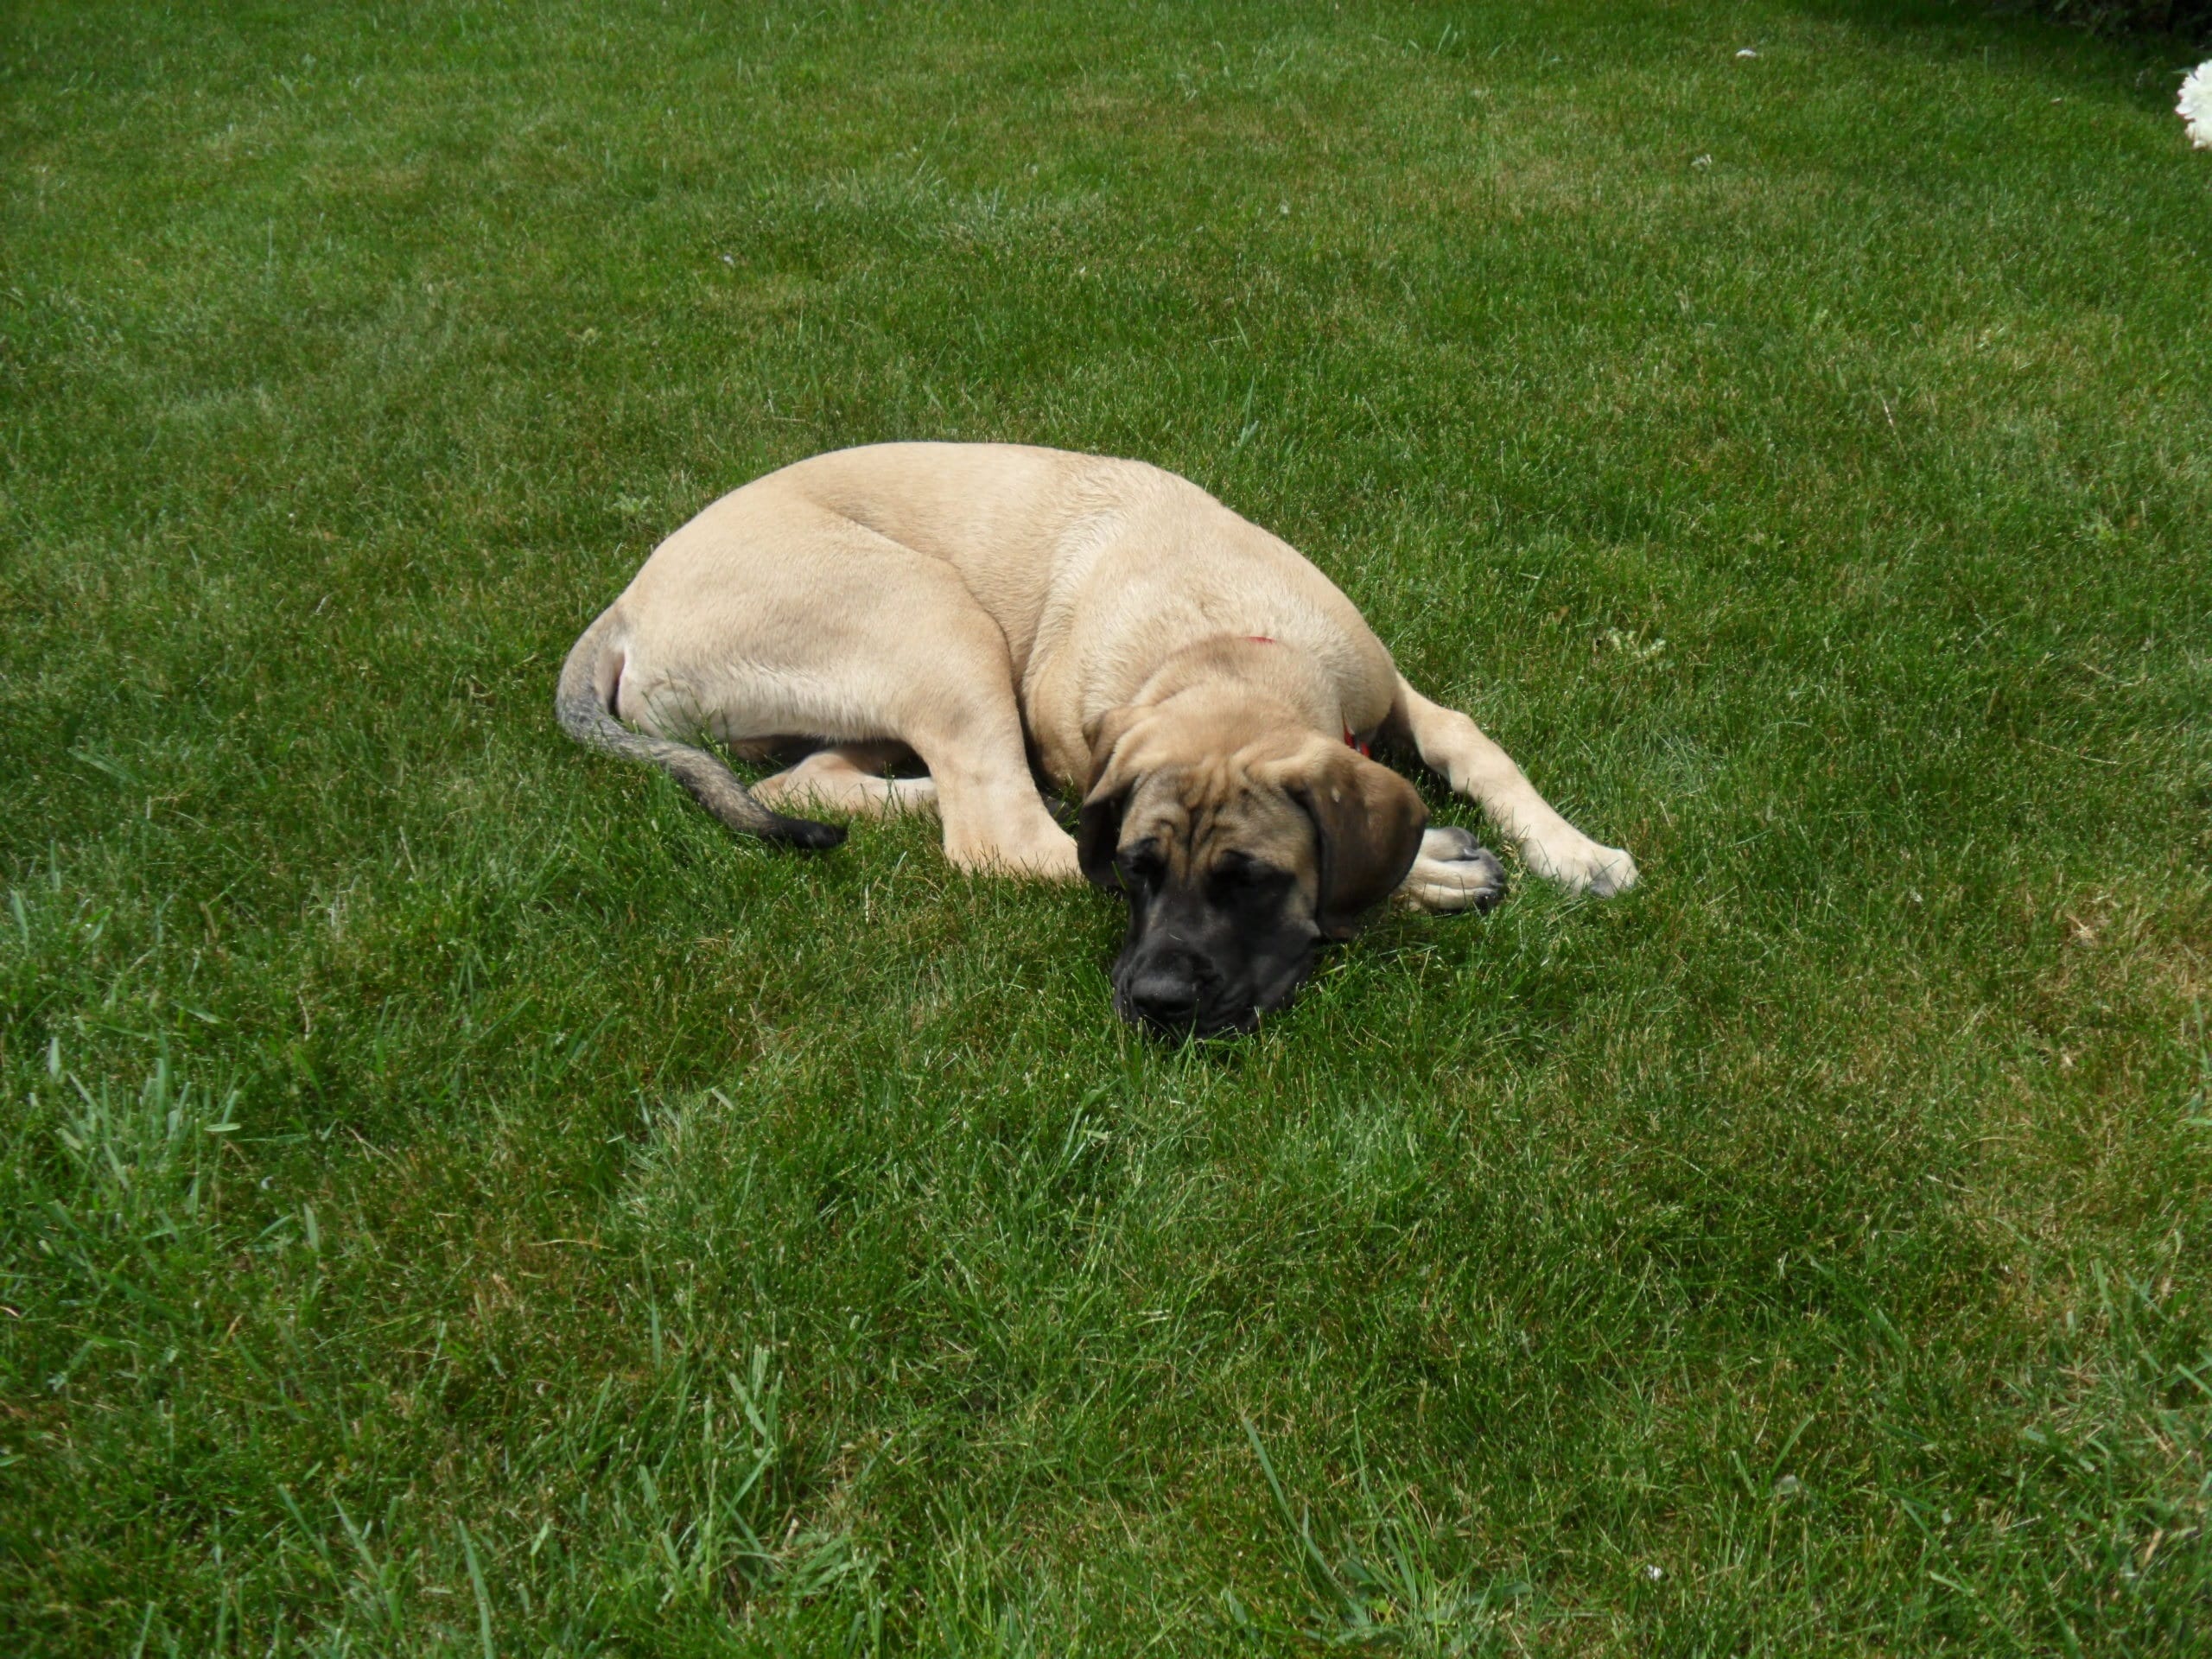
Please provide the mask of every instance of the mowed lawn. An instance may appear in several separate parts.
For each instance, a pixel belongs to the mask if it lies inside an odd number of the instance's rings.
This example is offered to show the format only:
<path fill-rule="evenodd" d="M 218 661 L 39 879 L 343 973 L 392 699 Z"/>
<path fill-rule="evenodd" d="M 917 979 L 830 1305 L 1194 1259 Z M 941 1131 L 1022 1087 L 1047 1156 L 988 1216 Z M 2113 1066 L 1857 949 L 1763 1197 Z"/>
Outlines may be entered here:
<path fill-rule="evenodd" d="M 1362 1641 L 1419 1653 L 2180 1654 L 2212 1641 L 2212 168 L 2171 112 L 2183 54 L 1933 6 L 1774 5 L 61 4 L 10 7 L 0 48 L 0 1649 L 28 1654 L 1291 1653 Z M 1143 457 L 1189 475 L 1309 553 L 1360 603 L 1415 683 L 1476 714 L 1579 824 L 1639 858 L 1643 887 L 1598 905 L 1528 880 L 1487 919 L 1386 916 L 1253 1039 L 1174 1049 L 1122 1027 L 1107 1006 L 1116 902 L 948 872 L 924 821 L 866 827 L 818 859 L 732 840 L 665 779 L 574 748 L 550 717 L 561 654 L 659 538 L 726 488 L 822 448 L 912 437 L 1017 440 Z"/>

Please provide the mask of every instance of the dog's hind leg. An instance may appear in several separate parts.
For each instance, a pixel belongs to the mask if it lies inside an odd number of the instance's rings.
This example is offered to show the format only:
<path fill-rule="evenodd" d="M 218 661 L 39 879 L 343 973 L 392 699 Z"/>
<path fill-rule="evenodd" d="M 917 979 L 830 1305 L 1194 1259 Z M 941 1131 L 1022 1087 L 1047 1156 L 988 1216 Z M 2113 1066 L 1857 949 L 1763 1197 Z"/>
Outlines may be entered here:
<path fill-rule="evenodd" d="M 842 514 L 800 499 L 764 499 L 741 512 L 696 520 L 658 550 L 621 603 L 637 613 L 637 634 L 617 687 L 620 713 L 652 732 L 700 726 L 733 746 L 783 734 L 821 739 L 825 751 L 760 786 L 759 812 L 772 800 L 810 799 L 861 814 L 936 799 L 947 857 L 959 868 L 1079 880 L 1074 842 L 1039 798 L 1030 771 L 1007 636 L 949 563 L 916 551 Z M 899 783 L 869 776 L 872 750 L 899 744 L 918 754 L 930 778 Z"/>
<path fill-rule="evenodd" d="M 556 712 L 560 724 L 580 743 L 613 754 L 657 766 L 670 772 L 699 803 L 732 830 L 775 842 L 815 850 L 837 846 L 846 838 L 842 827 L 785 817 L 758 802 L 720 759 L 702 748 L 654 734 L 632 731 L 613 715 L 614 688 L 621 674 L 620 606 L 608 607 L 582 634 L 569 653 L 556 689 Z"/>
<path fill-rule="evenodd" d="M 892 778 L 883 774 L 904 745 L 845 744 L 820 749 L 791 767 L 752 786 L 753 798 L 779 809 L 810 807 L 868 817 L 880 817 L 903 811 L 936 811 L 938 787 L 931 777 Z"/>
<path fill-rule="evenodd" d="M 1082 878 L 1075 841 L 1054 818 L 1031 772 L 1004 638 L 978 607 L 975 625 L 944 630 L 930 645 L 938 662 L 961 661 L 966 673 L 927 675 L 920 664 L 899 712 L 898 732 L 927 766 L 935 789 L 947 859 L 958 868 L 1071 881 Z"/>
<path fill-rule="evenodd" d="M 1574 890 L 1605 898 L 1632 887 L 1638 878 L 1634 861 L 1626 851 L 1598 843 L 1569 823 L 1537 791 L 1511 758 L 1466 715 L 1428 701 L 1401 677 L 1385 734 L 1410 741 L 1424 763 L 1446 778 L 1454 791 L 1480 805 L 1516 847 L 1533 872 Z"/>
<path fill-rule="evenodd" d="M 944 821 L 947 859 L 959 868 L 1058 879 L 1079 874 L 1074 844 L 1036 788 L 1019 741 L 1018 716 L 1010 744 L 992 711 L 986 683 L 978 683 L 962 701 L 980 706 L 949 710 L 939 698 L 915 721 L 920 734 L 910 741 L 932 768 L 931 776 L 894 779 L 882 776 L 883 745 L 840 745 L 819 750 L 798 764 L 752 787 L 751 794 L 762 804 L 780 809 L 815 809 L 878 818 L 904 810 L 936 811 Z M 950 785 L 940 787 L 940 771 Z"/>

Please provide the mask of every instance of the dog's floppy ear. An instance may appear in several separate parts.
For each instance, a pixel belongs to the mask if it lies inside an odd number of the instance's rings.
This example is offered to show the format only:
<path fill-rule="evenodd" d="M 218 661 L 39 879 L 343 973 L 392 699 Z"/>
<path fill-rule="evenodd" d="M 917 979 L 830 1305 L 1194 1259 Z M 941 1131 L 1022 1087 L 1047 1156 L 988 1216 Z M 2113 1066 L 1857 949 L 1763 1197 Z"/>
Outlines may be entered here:
<path fill-rule="evenodd" d="M 1403 880 L 1418 853 L 1427 817 L 1427 807 L 1414 787 L 1396 772 L 1347 748 L 1332 747 L 1318 766 L 1302 767 L 1284 781 L 1285 791 L 1302 807 L 1316 825 L 1319 846 L 1319 899 L 1316 920 L 1323 936 L 1334 941 L 1351 938 L 1363 916 L 1389 896 Z"/>
<path fill-rule="evenodd" d="M 1089 785 L 1080 812 L 1077 841 L 1080 868 L 1088 880 L 1109 892 L 1121 890 L 1116 859 L 1124 807 L 1135 779 L 1128 768 L 1115 766 L 1116 751 L 1143 712 L 1131 705 L 1106 711 L 1086 726 L 1085 736 L 1091 755 Z"/>

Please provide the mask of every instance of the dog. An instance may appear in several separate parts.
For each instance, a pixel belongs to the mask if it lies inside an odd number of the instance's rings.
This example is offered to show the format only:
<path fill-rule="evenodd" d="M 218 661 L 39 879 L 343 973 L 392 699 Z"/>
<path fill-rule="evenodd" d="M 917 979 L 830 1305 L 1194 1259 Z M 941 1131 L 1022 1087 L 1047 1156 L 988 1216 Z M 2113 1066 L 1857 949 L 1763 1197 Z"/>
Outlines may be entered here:
<path fill-rule="evenodd" d="M 1417 791 L 1370 753 L 1377 741 L 1409 751 L 1485 811 L 1536 874 L 1601 897 L 1634 885 L 1634 861 L 1573 828 L 1470 718 L 1422 697 L 1343 593 L 1295 550 L 1185 479 L 1144 463 L 1024 446 L 915 442 L 847 448 L 796 463 L 726 494 L 665 539 L 569 653 L 556 696 L 559 722 L 584 745 L 662 766 L 731 830 L 804 849 L 836 847 L 845 830 L 796 815 L 811 808 L 855 817 L 934 809 L 953 865 L 1055 880 L 1088 880 L 1127 898 L 1128 930 L 1110 975 L 1118 1013 L 1168 1034 L 1248 1029 L 1292 998 L 1325 942 L 1343 940 L 1392 894 L 1432 912 L 1489 909 L 1506 891 L 1501 863 L 1464 830 L 1431 826 Z M 804 759 L 749 789 L 696 741 L 703 733 L 749 760 L 800 753 Z M 1043 792 L 1055 784 L 1081 795 L 1077 831 L 1065 830 Z"/>

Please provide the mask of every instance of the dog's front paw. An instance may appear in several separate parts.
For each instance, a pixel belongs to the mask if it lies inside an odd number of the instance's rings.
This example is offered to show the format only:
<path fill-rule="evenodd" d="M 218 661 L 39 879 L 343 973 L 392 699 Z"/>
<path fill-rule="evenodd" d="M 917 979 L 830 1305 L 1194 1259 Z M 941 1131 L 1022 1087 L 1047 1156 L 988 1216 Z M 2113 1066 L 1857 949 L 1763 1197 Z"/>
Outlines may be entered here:
<path fill-rule="evenodd" d="M 1605 847 L 1581 836 L 1576 842 L 1529 847 L 1525 850 L 1529 863 L 1538 874 L 1560 883 L 1570 891 L 1599 898 L 1609 898 L 1635 887 L 1639 876 L 1634 860 L 1624 849 Z"/>
<path fill-rule="evenodd" d="M 1450 912 L 1471 909 L 1480 913 L 1494 907 L 1507 894 L 1505 872 L 1497 859 L 1469 832 L 1455 826 L 1437 826 L 1425 830 L 1419 855 L 1398 890 L 1398 897 L 1417 908 L 1433 912 Z"/>

